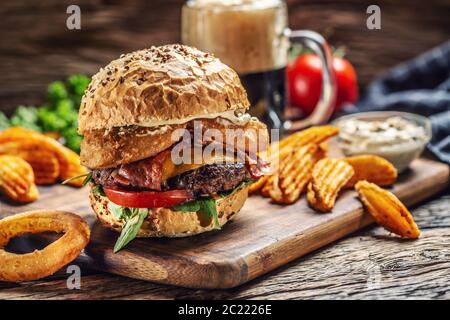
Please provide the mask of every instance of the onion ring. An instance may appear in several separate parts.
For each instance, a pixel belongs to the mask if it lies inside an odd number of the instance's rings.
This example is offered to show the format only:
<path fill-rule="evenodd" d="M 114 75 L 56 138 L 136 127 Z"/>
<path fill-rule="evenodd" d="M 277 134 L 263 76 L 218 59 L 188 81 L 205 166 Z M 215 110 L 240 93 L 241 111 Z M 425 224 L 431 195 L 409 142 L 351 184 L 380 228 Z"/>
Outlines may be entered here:
<path fill-rule="evenodd" d="M 35 280 L 51 275 L 75 259 L 81 252 L 89 242 L 90 231 L 88 225 L 82 218 L 75 214 L 67 212 L 54 210 L 36 210 L 22 213 L 4 218 L 0 222 L 0 281 L 17 282 Z M 34 252 L 25 254 L 16 254 L 5 251 L 4 248 L 7 245 L 11 238 L 25 234 L 33 234 L 51 231 L 65 234 L 42 250 L 35 250 Z"/>

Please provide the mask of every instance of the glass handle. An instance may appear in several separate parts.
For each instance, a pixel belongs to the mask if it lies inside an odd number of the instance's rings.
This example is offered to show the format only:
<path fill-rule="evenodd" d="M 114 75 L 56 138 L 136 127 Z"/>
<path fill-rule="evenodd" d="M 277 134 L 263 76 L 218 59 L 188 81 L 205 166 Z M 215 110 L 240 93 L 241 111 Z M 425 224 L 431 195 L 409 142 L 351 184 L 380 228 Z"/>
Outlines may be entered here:
<path fill-rule="evenodd" d="M 314 110 L 307 118 L 296 121 L 290 121 L 286 122 L 286 131 L 297 131 L 310 126 L 324 124 L 329 120 L 333 112 L 333 107 L 336 97 L 336 85 L 335 74 L 333 68 L 333 58 L 331 50 L 325 39 L 319 34 L 313 31 L 305 30 L 294 30 L 286 29 L 285 33 L 292 43 L 301 43 L 315 52 L 321 60 L 323 68 L 322 69 L 322 90 L 320 98 Z"/>

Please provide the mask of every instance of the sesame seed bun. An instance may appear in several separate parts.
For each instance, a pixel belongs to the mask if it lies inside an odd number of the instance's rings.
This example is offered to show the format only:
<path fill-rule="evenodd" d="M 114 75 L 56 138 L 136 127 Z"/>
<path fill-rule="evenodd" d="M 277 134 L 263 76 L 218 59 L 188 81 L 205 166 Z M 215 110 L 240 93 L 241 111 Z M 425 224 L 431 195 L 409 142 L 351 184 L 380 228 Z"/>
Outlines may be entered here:
<path fill-rule="evenodd" d="M 212 55 L 187 46 L 179 45 L 166 45 L 137 51 L 123 55 L 118 59 L 111 62 L 92 77 L 92 81 L 85 93 L 81 102 L 78 121 L 80 134 L 85 135 L 89 130 L 102 129 L 106 130 L 116 127 L 136 125 L 140 126 L 153 127 L 176 121 L 186 122 L 195 118 L 213 114 L 219 114 L 227 111 L 248 109 L 249 105 L 246 93 L 235 71 L 221 62 Z"/>
<path fill-rule="evenodd" d="M 92 169 L 109 168 L 151 157 L 166 149 L 179 140 L 183 131 L 176 130 L 186 128 L 186 124 L 180 125 L 173 125 L 156 128 L 133 127 L 129 128 L 117 128 L 111 129 L 109 133 L 105 134 L 104 130 L 93 130 L 85 135 L 81 145 L 81 151 L 80 158 L 83 165 Z M 262 123 L 255 119 L 250 120 L 244 125 L 222 124 L 213 119 L 203 119 L 202 123 L 205 129 L 212 128 L 225 133 L 225 129 L 234 129 L 239 128 L 243 130 L 243 135 L 246 140 L 250 140 L 252 136 L 252 132 L 258 132 L 260 139 L 261 146 L 267 146 L 269 142 L 267 127 Z"/>

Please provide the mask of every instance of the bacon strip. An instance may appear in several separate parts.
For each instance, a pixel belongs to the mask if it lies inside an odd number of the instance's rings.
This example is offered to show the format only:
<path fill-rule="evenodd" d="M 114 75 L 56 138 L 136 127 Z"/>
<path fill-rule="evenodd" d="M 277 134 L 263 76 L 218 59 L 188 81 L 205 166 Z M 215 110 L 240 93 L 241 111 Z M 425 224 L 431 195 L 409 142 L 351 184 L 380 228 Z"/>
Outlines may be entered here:
<path fill-rule="evenodd" d="M 167 149 L 153 157 L 127 164 L 122 165 L 114 169 L 101 169 L 93 171 L 93 177 L 95 182 L 109 188 L 120 187 L 125 187 L 128 189 L 161 191 L 163 189 L 162 180 L 165 161 L 171 156 L 171 150 Z M 195 145 L 203 147 L 210 145 L 216 145 L 226 153 L 235 155 L 240 162 L 245 164 L 246 169 L 252 179 L 257 179 L 270 172 L 270 165 L 256 154 L 239 148 L 229 146 L 225 143 L 214 141 L 199 141 Z"/>
<path fill-rule="evenodd" d="M 245 164 L 248 171 L 253 179 L 258 179 L 265 175 L 270 173 L 271 171 L 270 164 L 258 156 L 256 154 L 257 160 L 256 164 L 253 164 L 246 161 Z"/>
<path fill-rule="evenodd" d="M 163 166 L 164 162 L 170 157 L 170 150 L 166 150 L 151 158 L 146 159 L 125 165 L 123 165 L 116 171 L 117 175 L 125 179 L 132 185 L 137 185 L 143 188 L 155 190 L 160 191 L 161 189 L 162 176 Z"/>
<path fill-rule="evenodd" d="M 102 169 L 93 171 L 93 177 L 95 182 L 107 187 L 113 188 L 116 187 L 135 187 L 137 186 L 142 189 L 147 189 L 161 191 L 162 187 L 162 178 L 164 162 L 170 157 L 170 150 L 166 150 L 156 155 L 156 156 L 128 164 L 125 164 L 115 169 Z"/>

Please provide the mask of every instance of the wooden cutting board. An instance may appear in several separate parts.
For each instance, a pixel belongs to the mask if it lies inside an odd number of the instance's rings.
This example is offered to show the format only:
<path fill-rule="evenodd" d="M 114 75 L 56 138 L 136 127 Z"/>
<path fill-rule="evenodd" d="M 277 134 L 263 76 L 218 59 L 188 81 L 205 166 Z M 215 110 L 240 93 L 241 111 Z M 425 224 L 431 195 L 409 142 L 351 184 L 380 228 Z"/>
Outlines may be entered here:
<path fill-rule="evenodd" d="M 118 234 L 104 228 L 97 222 L 91 211 L 87 196 L 87 188 L 78 189 L 60 185 L 40 188 L 41 196 L 39 201 L 25 206 L 16 206 L 7 203 L 5 199 L 1 198 L 0 214 L 5 215 L 33 209 L 51 208 L 75 212 L 86 218 L 92 229 L 91 241 L 79 260 L 93 268 L 130 277 L 179 286 L 197 288 L 228 288 L 240 285 L 359 229 L 371 223 L 371 217 L 363 211 L 354 191 L 346 191 L 340 196 L 332 213 L 316 213 L 309 208 L 304 197 L 294 205 L 282 206 L 271 204 L 268 199 L 257 196 L 250 197 L 241 212 L 221 230 L 188 238 L 172 239 L 140 239 L 134 241 L 118 254 L 113 254 L 112 249 Z M 419 159 L 414 162 L 410 170 L 401 175 L 392 191 L 407 205 L 415 204 L 426 199 L 447 187 L 449 180 L 449 166 L 429 160 Z"/>

